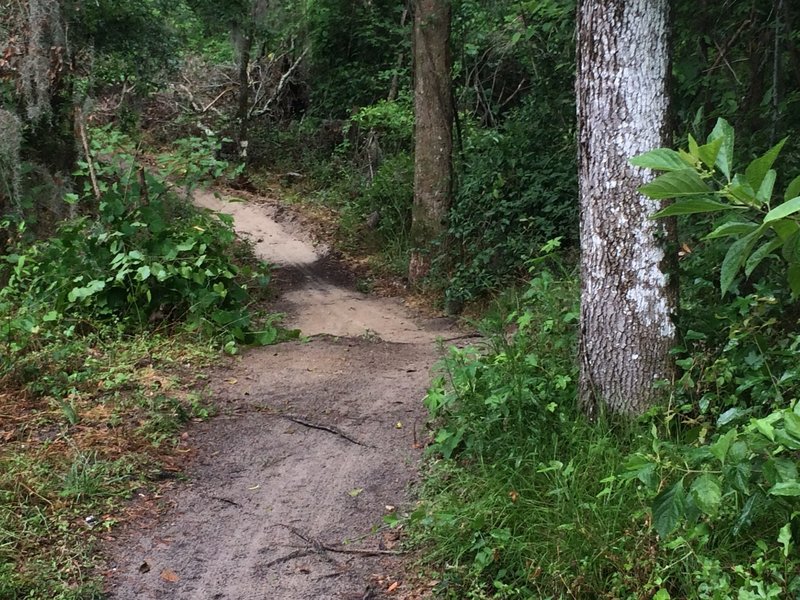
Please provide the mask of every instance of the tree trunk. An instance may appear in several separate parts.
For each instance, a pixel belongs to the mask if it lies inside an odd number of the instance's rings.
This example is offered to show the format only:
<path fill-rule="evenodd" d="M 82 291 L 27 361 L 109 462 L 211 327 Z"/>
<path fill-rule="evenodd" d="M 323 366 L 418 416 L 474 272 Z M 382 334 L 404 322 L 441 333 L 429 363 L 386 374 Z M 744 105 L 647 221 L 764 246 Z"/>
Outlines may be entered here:
<path fill-rule="evenodd" d="M 249 71 L 254 34 L 254 25 L 252 19 L 246 24 L 244 32 L 238 42 L 238 90 L 236 120 L 237 126 L 236 140 L 240 157 L 246 158 L 248 138 L 250 87 Z"/>
<path fill-rule="evenodd" d="M 451 99 L 450 0 L 416 0 L 414 26 L 415 92 L 415 164 L 411 238 L 413 249 L 409 269 L 409 281 L 417 283 L 428 274 L 435 242 L 441 239 L 445 232 L 452 191 L 452 133 L 453 111 Z"/>
<path fill-rule="evenodd" d="M 600 402 L 616 413 L 640 414 L 659 398 L 654 383 L 672 377 L 673 367 L 668 354 L 676 339 L 672 318 L 677 306 L 677 280 L 668 276 L 666 267 L 672 263 L 666 245 L 675 237 L 674 221 L 649 219 L 660 205 L 640 195 L 637 188 L 652 178 L 651 172 L 629 165 L 628 159 L 642 152 L 669 144 L 669 97 L 668 0 L 583 0 L 579 6 L 577 96 L 579 136 L 579 182 L 581 214 L 581 349 L 580 398 L 585 409 L 592 415 Z"/>

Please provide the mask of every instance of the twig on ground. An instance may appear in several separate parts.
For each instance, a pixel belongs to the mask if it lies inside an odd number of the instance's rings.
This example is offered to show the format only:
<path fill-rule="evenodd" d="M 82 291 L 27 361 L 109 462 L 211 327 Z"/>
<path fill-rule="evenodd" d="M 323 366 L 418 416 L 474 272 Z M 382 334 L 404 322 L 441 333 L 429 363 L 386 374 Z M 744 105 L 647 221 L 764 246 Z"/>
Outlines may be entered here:
<path fill-rule="evenodd" d="M 332 433 L 354 444 L 364 447 L 374 448 L 372 446 L 358 441 L 339 429 L 335 427 L 317 423 L 308 420 L 302 417 L 291 415 L 279 415 L 280 417 L 306 427 L 320 430 Z"/>
<path fill-rule="evenodd" d="M 273 560 L 266 564 L 264 568 L 269 568 L 289 561 L 309 555 L 311 551 L 307 549 L 298 549 L 282 557 Z"/>
<path fill-rule="evenodd" d="M 232 500 L 222 497 L 212 496 L 211 499 L 214 500 L 234 506 L 241 508 L 241 504 L 238 503 Z"/>
<path fill-rule="evenodd" d="M 346 548 L 339 546 L 330 546 L 325 544 L 319 540 L 311 537 L 300 530 L 294 527 L 282 524 L 278 524 L 287 529 L 317 551 L 324 551 L 336 553 L 366 556 L 399 555 L 405 554 L 404 552 L 392 550 Z"/>

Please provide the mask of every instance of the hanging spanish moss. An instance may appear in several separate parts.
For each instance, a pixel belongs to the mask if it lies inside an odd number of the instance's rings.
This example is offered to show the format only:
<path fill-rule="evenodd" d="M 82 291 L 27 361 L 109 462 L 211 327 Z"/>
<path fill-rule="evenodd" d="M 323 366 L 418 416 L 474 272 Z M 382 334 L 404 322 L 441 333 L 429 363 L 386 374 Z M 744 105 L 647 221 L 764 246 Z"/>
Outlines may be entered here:
<path fill-rule="evenodd" d="M 19 118 L 11 112 L 0 109 L 0 130 L 3 134 L 0 138 L 0 218 L 10 212 L 17 212 L 20 207 L 20 157 L 22 141 L 22 125 Z"/>
<path fill-rule="evenodd" d="M 28 11 L 27 36 L 27 49 L 20 63 L 20 85 L 26 105 L 27 117 L 32 121 L 37 121 L 51 113 L 51 101 L 53 85 L 57 77 L 60 64 L 64 57 L 65 35 L 59 0 L 30 0 L 27 4 Z"/>

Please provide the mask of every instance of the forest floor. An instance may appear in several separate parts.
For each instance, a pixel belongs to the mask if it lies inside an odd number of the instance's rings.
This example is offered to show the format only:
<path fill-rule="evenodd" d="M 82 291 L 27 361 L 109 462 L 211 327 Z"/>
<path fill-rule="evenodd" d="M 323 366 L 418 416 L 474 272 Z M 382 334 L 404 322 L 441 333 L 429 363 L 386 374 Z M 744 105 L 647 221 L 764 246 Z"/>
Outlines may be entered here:
<path fill-rule="evenodd" d="M 408 568 L 401 551 L 398 532 L 383 525 L 385 515 L 408 508 L 420 459 L 425 417 L 422 402 L 440 346 L 437 339 L 455 340 L 461 336 L 448 319 L 416 317 L 401 299 L 368 296 L 355 291 L 355 279 L 324 245 L 314 244 L 302 223 L 275 201 L 263 198 L 232 202 L 202 191 L 195 198 L 200 206 L 233 215 L 238 233 L 253 244 L 257 256 L 275 266 L 273 282 L 279 292 L 272 310 L 286 314 L 284 326 L 301 330 L 302 340 L 248 350 L 234 358 L 222 358 L 210 375 L 209 401 L 218 409 L 218 417 L 193 426 L 187 434 L 198 454 L 186 471 L 186 481 L 168 486 L 154 511 L 123 528 L 107 548 L 109 595 L 115 599 L 320 600 L 324 599 L 419 598 L 419 586 L 405 580 Z"/>

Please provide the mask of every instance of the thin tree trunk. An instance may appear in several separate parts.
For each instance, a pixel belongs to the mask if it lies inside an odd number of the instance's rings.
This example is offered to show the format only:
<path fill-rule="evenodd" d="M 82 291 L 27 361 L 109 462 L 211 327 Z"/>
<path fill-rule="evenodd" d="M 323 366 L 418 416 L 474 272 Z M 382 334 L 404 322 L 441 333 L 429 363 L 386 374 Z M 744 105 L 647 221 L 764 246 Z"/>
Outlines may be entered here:
<path fill-rule="evenodd" d="M 674 223 L 649 218 L 660 206 L 637 192 L 638 188 L 653 177 L 651 172 L 629 165 L 628 159 L 640 153 L 669 143 L 669 96 L 668 0 L 583 0 L 579 6 L 577 99 L 578 103 L 580 200 L 581 208 L 581 352 L 580 395 L 583 406 L 591 415 L 602 402 L 613 412 L 632 414 L 640 413 L 658 399 L 657 381 L 672 378 L 673 368 L 669 353 L 675 342 L 675 328 L 672 318 L 677 306 L 676 281 L 665 274 L 670 260 L 666 247 L 674 235 Z"/>
<path fill-rule="evenodd" d="M 247 27 L 241 40 L 239 51 L 238 78 L 239 90 L 237 102 L 237 123 L 238 127 L 237 136 L 237 142 L 241 156 L 246 158 L 246 152 L 248 135 L 250 86 L 249 75 L 249 68 L 254 35 L 253 26 L 252 22 L 247 24 Z"/>
<path fill-rule="evenodd" d="M 453 112 L 451 100 L 451 68 L 450 35 L 451 9 L 449 0 L 417 0 L 414 21 L 415 93 L 415 166 L 411 237 L 413 248 L 409 269 L 409 281 L 417 283 L 429 273 L 435 241 L 441 240 L 445 232 L 452 192 L 452 134 Z"/>

